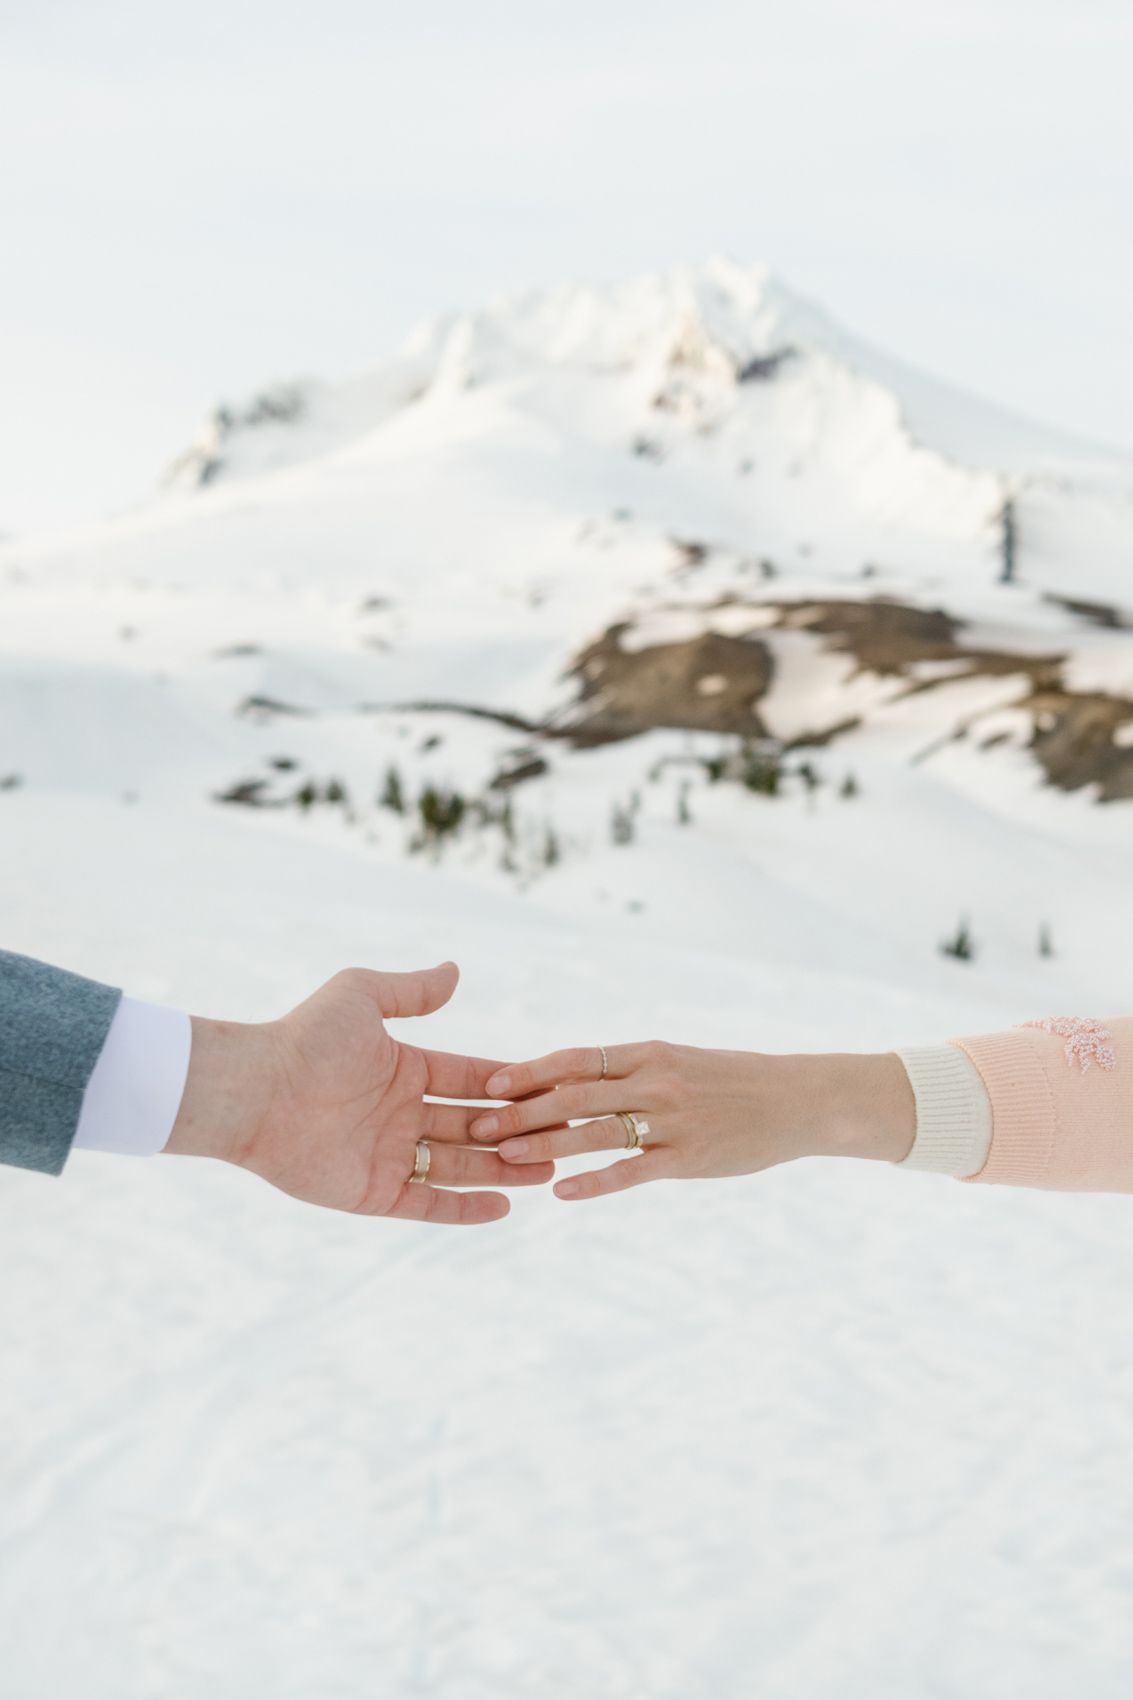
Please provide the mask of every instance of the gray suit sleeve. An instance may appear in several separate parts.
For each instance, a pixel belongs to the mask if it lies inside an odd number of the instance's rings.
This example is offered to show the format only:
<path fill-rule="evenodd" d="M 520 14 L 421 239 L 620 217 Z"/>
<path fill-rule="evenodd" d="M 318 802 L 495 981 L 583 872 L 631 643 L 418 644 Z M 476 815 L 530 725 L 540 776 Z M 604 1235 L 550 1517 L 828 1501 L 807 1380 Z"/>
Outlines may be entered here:
<path fill-rule="evenodd" d="M 104 1044 L 121 996 L 120 990 L 22 956 L 0 951 L 0 1162 L 57 1175 L 61 1173 L 78 1126 L 84 1092 Z"/>

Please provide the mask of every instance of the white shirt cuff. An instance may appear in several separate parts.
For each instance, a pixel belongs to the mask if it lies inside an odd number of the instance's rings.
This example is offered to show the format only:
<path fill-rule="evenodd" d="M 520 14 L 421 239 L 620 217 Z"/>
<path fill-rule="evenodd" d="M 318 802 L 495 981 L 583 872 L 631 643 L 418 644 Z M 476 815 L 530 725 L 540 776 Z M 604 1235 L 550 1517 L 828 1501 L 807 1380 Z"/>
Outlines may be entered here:
<path fill-rule="evenodd" d="M 912 1149 L 897 1166 L 934 1171 L 965 1178 L 980 1171 L 987 1159 L 992 1133 L 992 1112 L 990 1098 L 978 1069 L 962 1049 L 947 1043 L 928 1046 L 909 1046 L 896 1050 L 908 1073 L 916 1104 L 916 1133 Z"/>
<path fill-rule="evenodd" d="M 72 1147 L 123 1154 L 150 1155 L 160 1152 L 167 1143 L 177 1115 L 187 1076 L 191 1043 L 191 1019 L 186 1013 L 122 996 L 84 1095 L 79 1123 Z"/>

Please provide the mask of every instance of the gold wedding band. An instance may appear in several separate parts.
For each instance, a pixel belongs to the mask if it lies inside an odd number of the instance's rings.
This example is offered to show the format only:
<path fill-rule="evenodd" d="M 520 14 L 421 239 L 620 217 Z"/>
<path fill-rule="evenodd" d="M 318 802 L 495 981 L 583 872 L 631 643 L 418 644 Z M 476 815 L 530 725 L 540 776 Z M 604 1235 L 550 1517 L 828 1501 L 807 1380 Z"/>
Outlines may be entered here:
<path fill-rule="evenodd" d="M 420 1184 L 426 1181 L 429 1171 L 431 1160 L 431 1148 L 426 1141 L 421 1140 L 416 1143 L 415 1164 L 409 1184 Z"/>
<path fill-rule="evenodd" d="M 650 1124 L 645 1118 L 637 1116 L 630 1112 L 616 1112 L 617 1119 L 621 1121 L 626 1129 L 627 1134 L 625 1148 L 630 1150 L 641 1149 L 651 1132 Z"/>

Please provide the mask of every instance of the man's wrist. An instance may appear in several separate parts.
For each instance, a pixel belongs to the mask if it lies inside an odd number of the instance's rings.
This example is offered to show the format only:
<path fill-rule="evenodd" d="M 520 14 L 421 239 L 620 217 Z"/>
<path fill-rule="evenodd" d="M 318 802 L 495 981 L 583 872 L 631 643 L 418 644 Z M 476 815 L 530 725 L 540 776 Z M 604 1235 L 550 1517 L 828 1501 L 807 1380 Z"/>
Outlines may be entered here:
<path fill-rule="evenodd" d="M 268 1114 L 274 1090 L 274 1049 L 267 1024 L 247 1024 L 192 1017 L 192 1039 L 187 1080 L 172 1132 L 164 1149 L 166 1153 L 205 1156 L 240 1164 Z"/>

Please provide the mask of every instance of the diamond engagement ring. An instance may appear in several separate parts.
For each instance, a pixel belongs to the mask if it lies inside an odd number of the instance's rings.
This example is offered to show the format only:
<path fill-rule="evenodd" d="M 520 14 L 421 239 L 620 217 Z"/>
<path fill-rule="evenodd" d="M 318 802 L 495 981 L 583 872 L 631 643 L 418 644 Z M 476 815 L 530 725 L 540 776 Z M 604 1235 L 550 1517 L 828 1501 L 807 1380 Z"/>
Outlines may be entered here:
<path fill-rule="evenodd" d="M 651 1132 L 650 1125 L 646 1119 L 629 1112 L 617 1112 L 617 1117 L 625 1126 L 627 1133 L 625 1148 L 630 1150 L 641 1149 Z"/>

